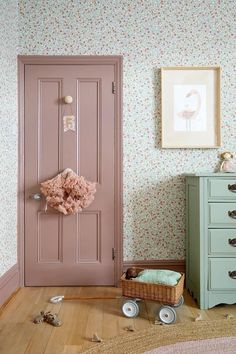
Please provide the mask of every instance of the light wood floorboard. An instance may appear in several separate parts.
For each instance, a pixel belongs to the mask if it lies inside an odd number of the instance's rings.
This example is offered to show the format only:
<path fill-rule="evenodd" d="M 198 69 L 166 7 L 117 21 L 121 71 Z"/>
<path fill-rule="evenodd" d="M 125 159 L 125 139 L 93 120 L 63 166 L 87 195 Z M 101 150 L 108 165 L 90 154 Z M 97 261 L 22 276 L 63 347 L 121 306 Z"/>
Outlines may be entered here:
<path fill-rule="evenodd" d="M 131 326 L 136 330 L 140 330 L 149 327 L 154 323 L 160 304 L 156 302 L 142 301 L 139 303 L 140 309 L 140 313 L 138 317 L 134 318 L 125 318 L 121 311 L 121 306 L 123 301 L 120 289 L 109 287 L 28 287 L 22 289 L 14 296 L 1 313 L 0 320 L 0 354 L 76 354 L 95 344 L 91 342 L 92 335 L 96 333 L 105 340 L 120 335 L 127 335 L 126 327 Z M 209 310 L 199 310 L 197 304 L 185 290 L 184 296 L 185 300 L 184 305 L 177 309 L 177 322 L 192 322 L 196 316 L 200 314 L 203 320 L 210 320 L 223 319 L 226 314 L 230 314 L 236 318 L 236 305 L 221 305 Z M 63 325 L 57 328 L 47 323 L 33 324 L 33 318 L 43 310 L 58 313 Z M 113 296 L 118 298 L 110 300 L 92 300 L 64 301 L 57 304 L 52 304 L 48 301 L 51 297 L 58 294 L 68 296 L 99 296 L 104 297 Z"/>

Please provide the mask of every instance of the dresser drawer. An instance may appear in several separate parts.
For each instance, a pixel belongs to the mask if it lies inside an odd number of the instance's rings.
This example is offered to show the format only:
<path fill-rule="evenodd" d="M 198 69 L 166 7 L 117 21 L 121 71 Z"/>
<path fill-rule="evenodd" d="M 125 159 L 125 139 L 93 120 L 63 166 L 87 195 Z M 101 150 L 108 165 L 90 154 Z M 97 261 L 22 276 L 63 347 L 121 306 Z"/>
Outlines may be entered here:
<path fill-rule="evenodd" d="M 236 202 L 232 203 L 209 203 L 209 226 L 214 227 L 225 226 L 232 227 L 236 227 Z"/>
<path fill-rule="evenodd" d="M 219 254 L 227 254 L 236 256 L 236 229 L 212 229 L 210 230 L 209 231 L 209 245 L 208 250 L 210 255 Z"/>
<path fill-rule="evenodd" d="M 209 261 L 209 290 L 236 290 L 236 258 L 210 258 Z M 235 303 L 236 301 L 236 294 L 235 296 Z"/>
<path fill-rule="evenodd" d="M 236 200 L 236 177 L 235 175 L 235 179 L 209 179 L 208 182 L 208 198 L 211 199 L 223 199 Z"/>

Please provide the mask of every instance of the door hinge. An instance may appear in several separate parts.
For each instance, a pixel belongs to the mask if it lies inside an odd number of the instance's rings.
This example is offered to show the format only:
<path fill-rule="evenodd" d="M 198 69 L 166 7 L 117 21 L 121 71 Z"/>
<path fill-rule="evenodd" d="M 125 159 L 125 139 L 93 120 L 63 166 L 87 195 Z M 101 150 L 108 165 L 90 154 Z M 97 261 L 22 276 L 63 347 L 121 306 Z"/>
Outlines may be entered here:
<path fill-rule="evenodd" d="M 112 260 L 116 259 L 115 258 L 115 248 L 112 248 Z"/>
<path fill-rule="evenodd" d="M 112 85 L 112 93 L 115 94 L 116 92 L 116 84 L 113 80 Z"/>

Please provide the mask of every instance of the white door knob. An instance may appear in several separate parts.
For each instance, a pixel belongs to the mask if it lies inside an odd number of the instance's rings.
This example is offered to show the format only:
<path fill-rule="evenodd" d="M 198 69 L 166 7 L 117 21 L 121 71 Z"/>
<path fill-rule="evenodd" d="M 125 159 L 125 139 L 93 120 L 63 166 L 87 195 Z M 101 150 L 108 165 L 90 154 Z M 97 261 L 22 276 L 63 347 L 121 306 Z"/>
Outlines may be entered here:
<path fill-rule="evenodd" d="M 67 104 L 69 104 L 73 102 L 73 100 L 72 96 L 65 96 L 64 98 L 64 102 Z"/>
<path fill-rule="evenodd" d="M 37 201 L 42 199 L 42 197 L 40 193 L 36 193 L 32 195 L 31 194 L 30 198 Z"/>

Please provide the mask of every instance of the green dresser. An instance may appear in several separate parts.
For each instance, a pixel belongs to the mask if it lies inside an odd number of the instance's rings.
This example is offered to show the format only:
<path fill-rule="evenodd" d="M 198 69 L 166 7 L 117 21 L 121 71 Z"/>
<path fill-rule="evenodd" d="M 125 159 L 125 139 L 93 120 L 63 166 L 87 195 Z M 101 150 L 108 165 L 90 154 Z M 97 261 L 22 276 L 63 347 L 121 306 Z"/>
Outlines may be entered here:
<path fill-rule="evenodd" d="M 230 304 L 236 303 L 236 173 L 197 173 L 195 174 L 185 174 L 186 180 L 186 202 L 187 206 L 186 210 L 187 220 L 186 245 L 186 286 L 194 298 L 196 298 L 201 309 L 207 309 L 221 303 Z"/>

